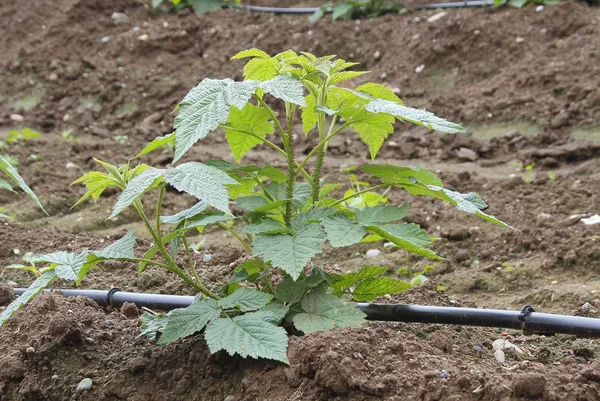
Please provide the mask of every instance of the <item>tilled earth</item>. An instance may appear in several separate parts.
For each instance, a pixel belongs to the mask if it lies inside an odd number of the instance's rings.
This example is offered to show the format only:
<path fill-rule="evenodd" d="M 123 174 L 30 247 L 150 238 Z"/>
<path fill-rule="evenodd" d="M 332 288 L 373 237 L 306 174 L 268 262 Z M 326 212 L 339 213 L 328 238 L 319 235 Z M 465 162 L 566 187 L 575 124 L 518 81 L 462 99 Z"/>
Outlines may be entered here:
<path fill-rule="evenodd" d="M 402 13 L 371 20 L 309 23 L 304 16 L 279 16 L 228 10 L 206 15 L 153 11 L 142 2 L 121 0 L 39 0 L 34 7 L 7 1 L 0 3 L 0 108 L 0 137 L 15 128 L 30 127 L 43 133 L 41 138 L 7 146 L 3 151 L 19 157 L 19 169 L 47 207 L 51 217 L 45 217 L 22 196 L 0 192 L 0 206 L 16 220 L 0 224 L 0 267 L 16 263 L 25 252 L 96 249 L 120 237 L 128 229 L 140 229 L 139 253 L 150 245 L 132 213 L 105 222 L 117 194 L 70 209 L 84 189 L 69 184 L 94 166 L 93 157 L 117 163 L 126 161 L 155 136 L 172 132 L 172 109 L 191 87 L 204 77 L 241 79 L 240 63 L 227 60 L 238 51 L 252 46 L 274 53 L 290 48 L 356 60 L 373 73 L 367 77 L 395 89 L 409 106 L 423 107 L 468 127 L 468 135 L 442 136 L 417 127 L 401 126 L 381 150 L 380 162 L 427 167 L 438 173 L 450 189 L 478 192 L 490 204 L 489 213 L 516 226 L 516 231 L 499 229 L 434 201 L 391 192 L 393 203 L 414 202 L 409 220 L 419 223 L 438 239 L 433 248 L 449 260 L 434 263 L 387 248 L 375 259 L 365 259 L 368 244 L 348 250 L 328 249 L 315 262 L 331 271 L 353 271 L 368 263 L 388 266 L 391 275 L 409 265 L 416 271 L 432 265 L 427 284 L 381 302 L 519 309 L 528 303 L 539 311 L 596 316 L 600 305 L 600 224 L 586 225 L 580 219 L 600 213 L 600 9 L 569 2 L 545 9 L 453 9 L 435 23 L 426 20 L 440 10 Z M 203 340 L 195 338 L 160 347 L 139 336 L 139 312 L 133 307 L 108 312 L 89 300 L 47 294 L 34 301 L 0 330 L 0 400 L 55 400 L 78 399 L 119 400 L 485 400 L 600 400 L 599 341 L 562 335 L 545 337 L 504 330 L 430 325 L 374 323 L 363 329 L 340 330 L 290 338 L 290 366 L 209 353 Z M 81 285 L 86 288 L 186 294 L 190 291 L 168 274 L 150 269 L 138 277 L 136 266 L 126 263 L 101 264 Z M 211 253 L 212 261 L 202 263 L 202 253 L 195 256 L 211 286 L 217 288 L 245 256 L 230 237 L 212 229 L 196 239 L 205 241 L 203 253 Z M 327 172 L 330 182 L 345 180 L 338 166 L 368 163 L 368 151 L 358 138 L 347 132 L 331 143 Z M 197 145 L 187 158 L 201 161 L 228 156 L 227 145 L 219 132 Z M 4 271 L 0 288 L 0 307 L 10 301 L 10 286 L 25 287 L 32 279 L 21 272 Z M 492 341 L 505 337 L 523 349 L 523 353 L 509 353 L 502 364 L 493 357 Z M 260 148 L 248 155 L 247 162 L 283 166 L 285 161 Z M 168 193 L 165 208 L 171 212 L 189 206 L 194 200 Z M 170 156 L 159 152 L 143 160 L 157 166 L 168 165 Z M 76 393 L 76 385 L 85 377 L 93 379 L 91 392 Z M 130 20 L 114 25 L 112 12 L 125 12 Z M 296 147 L 299 157 L 312 142 L 299 137 Z M 74 140 L 63 140 L 58 131 L 72 129 Z M 530 172 L 518 167 L 534 164 Z"/>

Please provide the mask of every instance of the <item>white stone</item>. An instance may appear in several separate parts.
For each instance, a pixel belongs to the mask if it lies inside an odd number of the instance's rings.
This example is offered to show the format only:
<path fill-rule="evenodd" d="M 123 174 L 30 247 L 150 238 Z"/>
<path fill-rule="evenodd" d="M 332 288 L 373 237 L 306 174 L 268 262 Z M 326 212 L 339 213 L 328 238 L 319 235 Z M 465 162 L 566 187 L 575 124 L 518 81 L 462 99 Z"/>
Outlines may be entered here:
<path fill-rule="evenodd" d="M 425 66 L 426 65 L 422 64 L 415 68 L 415 72 L 418 74 L 422 72 L 424 70 Z"/>
<path fill-rule="evenodd" d="M 375 60 L 379 60 L 381 57 L 381 53 L 378 49 L 373 55 L 373 57 Z"/>
<path fill-rule="evenodd" d="M 378 257 L 381 253 L 381 251 L 377 249 L 371 249 L 366 252 L 365 257 L 370 258 L 374 258 Z"/>
<path fill-rule="evenodd" d="M 111 38 L 108 36 L 104 36 L 106 37 L 102 37 L 100 41 L 101 43 L 105 44 L 109 42 Z"/>
<path fill-rule="evenodd" d="M 149 35 L 147 34 L 144 34 L 140 35 L 137 39 L 137 40 L 142 41 L 148 41 L 149 37 Z"/>
<path fill-rule="evenodd" d="M 427 22 L 432 23 L 436 22 L 440 20 L 449 14 L 446 12 L 441 12 L 432 16 L 427 19 Z"/>
<path fill-rule="evenodd" d="M 207 263 L 211 261 L 212 259 L 212 255 L 210 254 L 204 254 L 203 257 L 203 261 Z"/>
<path fill-rule="evenodd" d="M 129 22 L 129 18 L 125 13 L 121 13 L 115 12 L 111 15 L 111 17 L 113 21 L 114 25 L 125 24 Z"/>
<path fill-rule="evenodd" d="M 521 37 L 517 37 L 515 41 L 517 42 L 515 43 L 522 43 L 526 40 L 525 39 Z"/>
<path fill-rule="evenodd" d="M 599 224 L 600 222 L 600 215 L 596 214 L 588 218 L 584 218 L 580 221 L 586 225 L 592 225 Z"/>
<path fill-rule="evenodd" d="M 538 12 L 538 13 L 544 10 L 544 6 L 542 5 L 540 5 L 536 7 L 536 12 Z"/>
<path fill-rule="evenodd" d="M 67 162 L 65 167 L 67 168 L 65 169 L 73 169 L 78 167 L 75 163 L 69 162 Z"/>
<path fill-rule="evenodd" d="M 24 117 L 22 115 L 18 114 L 11 114 L 10 117 L 11 120 L 16 122 L 20 122 L 24 121 Z"/>
<path fill-rule="evenodd" d="M 497 361 L 501 363 L 504 363 L 505 361 L 505 356 L 504 352 L 500 349 L 494 352 L 494 356 Z"/>

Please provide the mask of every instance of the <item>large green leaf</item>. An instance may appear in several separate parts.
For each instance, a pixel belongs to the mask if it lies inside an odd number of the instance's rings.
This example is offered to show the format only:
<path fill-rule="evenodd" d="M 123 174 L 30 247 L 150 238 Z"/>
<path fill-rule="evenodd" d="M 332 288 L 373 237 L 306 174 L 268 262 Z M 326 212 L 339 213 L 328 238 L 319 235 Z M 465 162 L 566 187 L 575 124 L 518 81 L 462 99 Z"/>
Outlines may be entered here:
<path fill-rule="evenodd" d="M 91 251 L 95 256 L 106 259 L 131 259 L 135 258 L 135 254 L 134 250 L 136 242 L 137 235 L 135 231 L 130 231 L 121 238 L 103 249 L 98 251 Z"/>
<path fill-rule="evenodd" d="M 79 273 L 83 266 L 87 261 L 88 252 L 84 251 L 80 253 L 72 253 L 61 251 L 49 254 L 35 255 L 30 259 L 32 263 L 50 263 L 54 268 L 57 277 L 64 280 L 77 281 L 79 277 Z"/>
<path fill-rule="evenodd" d="M 49 215 L 46 211 L 38 198 L 28 185 L 27 185 L 23 179 L 20 175 L 18 171 L 9 161 L 4 155 L 0 155 L 0 171 L 4 172 L 7 176 L 27 194 L 46 215 Z"/>
<path fill-rule="evenodd" d="M 248 61 L 244 67 L 243 72 L 245 79 L 250 80 L 266 81 L 275 78 L 278 74 L 278 70 L 279 62 L 272 58 L 255 58 Z"/>
<path fill-rule="evenodd" d="M 266 218 L 260 221 L 259 223 L 251 224 L 242 227 L 238 230 L 247 234 L 252 234 L 275 233 L 284 233 L 288 230 L 280 223 L 274 220 Z"/>
<path fill-rule="evenodd" d="M 390 223 L 394 221 L 403 219 L 408 216 L 411 208 L 411 204 L 399 207 L 394 205 L 379 205 L 372 207 L 363 208 L 359 210 L 356 217 L 358 223 L 368 226 L 369 225 Z"/>
<path fill-rule="evenodd" d="M 372 225 L 367 227 L 367 230 L 384 238 L 401 248 L 421 256 L 436 260 L 444 260 L 442 258 L 427 248 L 432 242 L 430 236 L 416 224 L 403 223 L 399 224 L 388 224 L 380 226 Z"/>
<path fill-rule="evenodd" d="M 207 78 L 202 81 L 188 93 L 179 105 L 179 113 L 175 119 L 176 139 L 175 137 L 176 146 L 174 158 L 174 163 L 181 158 L 193 144 L 207 136 L 209 132 L 214 130 L 221 124 L 226 123 L 229 118 L 231 106 L 241 110 L 255 91 L 258 81 L 235 82 L 231 79 L 217 80 Z"/>
<path fill-rule="evenodd" d="M 287 334 L 284 328 L 276 326 L 273 322 L 278 320 L 278 316 L 272 312 L 258 311 L 231 318 L 221 318 L 213 320 L 208 324 L 205 333 L 205 339 L 212 354 L 224 349 L 230 355 L 238 354 L 244 358 L 249 356 L 253 358 L 264 358 L 289 363 L 287 356 Z"/>
<path fill-rule="evenodd" d="M 186 308 L 174 309 L 168 313 L 165 327 L 163 332 L 158 341 L 159 344 L 169 343 L 191 335 L 203 329 L 209 321 L 219 317 L 221 310 L 216 301 L 209 298 L 196 301 Z"/>
<path fill-rule="evenodd" d="M 55 271 L 51 270 L 44 273 L 35 280 L 24 292 L 24 293 L 4 309 L 0 314 L 0 327 L 16 312 L 23 306 L 29 302 L 42 291 L 50 285 L 57 277 Z"/>
<path fill-rule="evenodd" d="M 273 133 L 273 124 L 270 120 L 270 115 L 269 110 L 247 103 L 241 111 L 233 107 L 231 109 L 230 115 L 225 132 L 225 136 L 229 144 L 231 150 L 238 164 L 244 155 L 255 146 L 263 143 L 267 135 Z"/>
<path fill-rule="evenodd" d="M 337 274 L 333 275 L 333 282 L 331 286 L 333 289 L 333 294 L 340 297 L 348 290 L 359 282 L 368 278 L 376 277 L 380 276 L 386 272 L 387 268 L 386 267 L 368 266 L 364 266 L 359 272 L 355 273 Z"/>
<path fill-rule="evenodd" d="M 242 287 L 238 289 L 230 295 L 217 301 L 218 305 L 223 309 L 238 308 L 240 311 L 245 312 L 256 310 L 261 308 L 268 304 L 273 299 L 273 295 L 263 292 Z"/>
<path fill-rule="evenodd" d="M 374 159 L 388 135 L 394 132 L 393 124 L 394 118 L 386 114 L 374 114 L 369 112 L 362 108 L 350 108 L 348 109 L 342 109 L 339 113 L 359 135 L 368 147 L 372 158 Z"/>
<path fill-rule="evenodd" d="M 387 277 L 377 277 L 375 278 L 368 278 L 361 281 L 352 292 L 352 296 L 359 302 L 372 302 L 375 298 L 389 294 L 394 294 L 405 291 L 411 288 L 411 284 L 400 280 Z"/>
<path fill-rule="evenodd" d="M 271 235 L 260 235 L 254 240 L 252 251 L 253 256 L 262 256 L 265 261 L 271 262 L 273 266 L 281 268 L 291 276 L 294 280 L 299 277 L 304 268 L 313 257 L 321 252 L 321 243 L 325 240 L 325 236 L 319 224 L 312 224 L 305 221 L 299 222 L 298 218 L 293 221 L 293 228 L 297 231 L 292 235 L 285 235 L 281 234 Z"/>
<path fill-rule="evenodd" d="M 274 78 L 260 83 L 258 87 L 264 91 L 279 99 L 301 106 L 305 107 L 306 105 L 303 92 L 304 86 L 300 80 L 287 76 L 279 75 Z"/>
<path fill-rule="evenodd" d="M 111 214 L 106 220 L 110 219 L 116 216 L 129 206 L 146 192 L 155 187 L 162 179 L 165 170 L 150 167 L 132 179 L 127 185 L 127 186 L 119 196 Z"/>
<path fill-rule="evenodd" d="M 379 178 L 385 183 L 401 183 L 405 182 L 412 183 L 415 179 L 425 185 L 432 185 L 442 187 L 443 185 L 442 181 L 433 173 L 425 169 L 417 167 L 404 167 L 387 164 L 382 165 L 374 164 L 370 164 L 362 166 L 361 170 L 374 175 Z"/>
<path fill-rule="evenodd" d="M 355 223 L 342 214 L 334 214 L 336 215 L 325 217 L 321 222 L 327 234 L 327 238 L 333 247 L 343 247 L 352 245 L 358 243 L 363 238 L 366 233 L 365 227 Z"/>
<path fill-rule="evenodd" d="M 165 181 L 180 191 L 185 192 L 195 197 L 213 207 L 226 213 L 229 213 L 229 198 L 227 188 L 223 185 L 238 185 L 239 183 L 224 172 L 214 167 L 208 166 L 198 162 L 189 162 L 180 165 L 172 169 L 166 170 L 163 174 Z"/>
<path fill-rule="evenodd" d="M 168 224 L 178 224 L 181 222 L 197 215 L 203 211 L 209 206 L 205 201 L 200 201 L 195 205 L 188 209 L 182 211 L 174 215 L 168 216 L 160 216 L 160 222 Z"/>
<path fill-rule="evenodd" d="M 355 92 L 358 92 L 361 96 L 368 95 L 372 96 L 375 99 L 381 99 L 391 101 L 399 104 L 404 106 L 404 104 L 396 94 L 389 88 L 384 85 L 375 83 L 368 83 L 361 85 L 355 89 Z"/>
<path fill-rule="evenodd" d="M 390 115 L 402 120 L 437 131 L 453 134 L 466 132 L 466 130 L 461 126 L 436 116 L 432 113 L 425 110 L 416 109 L 404 106 L 394 101 L 381 99 L 377 99 L 365 105 L 365 110 L 372 113 L 382 113 Z"/>
<path fill-rule="evenodd" d="M 303 312 L 296 314 L 293 318 L 294 325 L 297 329 L 307 333 L 346 327 L 358 327 L 364 324 L 366 315 L 358 309 L 352 304 L 347 304 L 336 297 L 326 293 L 321 288 L 317 288 L 304 297 L 301 304 Z"/>
<path fill-rule="evenodd" d="M 316 109 L 317 105 L 315 97 L 313 94 L 310 94 L 305 97 L 306 106 L 302 108 L 302 112 L 301 116 L 303 127 L 304 134 L 308 134 L 311 130 L 317 124 L 318 116 Z"/>

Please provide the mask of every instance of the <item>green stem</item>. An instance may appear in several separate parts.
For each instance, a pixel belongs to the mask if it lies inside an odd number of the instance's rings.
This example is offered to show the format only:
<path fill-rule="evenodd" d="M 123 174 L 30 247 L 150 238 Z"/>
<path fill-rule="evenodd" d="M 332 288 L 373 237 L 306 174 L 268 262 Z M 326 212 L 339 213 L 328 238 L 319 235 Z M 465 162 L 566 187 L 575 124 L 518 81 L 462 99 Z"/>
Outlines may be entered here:
<path fill-rule="evenodd" d="M 304 167 L 306 164 L 314 155 L 316 153 L 335 136 L 338 134 L 350 124 L 346 122 L 333 132 L 328 134 L 326 138 L 319 142 L 309 153 L 300 164 L 299 167 L 300 168 Z M 332 124 L 330 127 L 330 132 L 335 123 L 332 120 Z M 296 171 L 296 177 L 300 173 L 300 169 Z"/>
<path fill-rule="evenodd" d="M 161 223 L 160 220 L 161 211 L 166 185 L 162 184 L 164 185 L 161 185 L 159 194 L 157 202 L 156 213 L 156 232 L 159 238 L 161 238 L 160 242 L 162 243 Z"/>
<path fill-rule="evenodd" d="M 166 269 L 170 268 L 169 267 L 168 265 L 158 262 L 146 259 L 140 258 L 110 258 L 111 260 L 115 260 L 140 263 L 143 262 L 153 265 Z M 86 263 L 90 263 L 99 262 L 104 260 L 108 260 L 105 258 L 96 258 L 98 259 L 93 259 Z"/>
<path fill-rule="evenodd" d="M 219 222 L 216 222 L 217 225 L 230 233 L 237 239 L 247 252 L 251 253 L 251 246 L 242 239 L 234 230 Z"/>
<path fill-rule="evenodd" d="M 183 234 L 182 237 L 182 242 L 184 246 L 186 254 L 188 267 L 192 272 L 196 280 L 196 282 L 202 284 L 202 280 L 200 278 L 194 265 L 190 250 L 185 234 Z"/>
<path fill-rule="evenodd" d="M 287 126 L 288 130 L 286 135 L 282 138 L 287 156 L 288 166 L 288 175 L 286 196 L 287 200 L 285 207 L 285 219 L 286 225 L 290 225 L 292 218 L 292 204 L 293 192 L 295 181 L 295 170 L 293 154 L 293 119 L 296 109 L 295 105 L 290 104 L 286 102 Z"/>
<path fill-rule="evenodd" d="M 383 183 L 385 184 L 381 184 L 370 187 L 363 190 L 355 193 L 337 201 L 327 206 L 332 207 L 333 207 L 346 201 L 360 195 L 364 193 L 373 191 L 382 188 L 386 188 L 394 185 L 389 183 Z"/>
<path fill-rule="evenodd" d="M 285 137 L 285 132 L 275 113 L 272 108 L 269 107 L 260 96 L 254 95 L 254 96 L 258 103 L 268 111 L 271 117 L 280 133 L 281 137 Z"/>

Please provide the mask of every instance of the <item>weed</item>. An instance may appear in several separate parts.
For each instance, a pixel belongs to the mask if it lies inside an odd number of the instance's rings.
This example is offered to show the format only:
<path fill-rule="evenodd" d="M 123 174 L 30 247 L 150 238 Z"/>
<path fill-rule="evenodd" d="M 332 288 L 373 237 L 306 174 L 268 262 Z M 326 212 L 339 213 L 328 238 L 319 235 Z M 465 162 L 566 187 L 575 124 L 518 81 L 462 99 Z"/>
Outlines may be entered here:
<path fill-rule="evenodd" d="M 123 145 L 127 144 L 127 143 L 129 139 L 127 135 L 116 135 L 118 136 L 114 136 L 114 139 L 117 144 Z"/>
<path fill-rule="evenodd" d="M 205 79 L 192 89 L 176 108 L 175 133 L 155 139 L 135 157 L 141 157 L 168 144 L 174 144 L 174 168 L 157 168 L 144 164 L 115 166 L 96 159 L 104 171 L 89 172 L 73 183 L 86 185 L 87 191 L 75 206 L 90 198 L 96 201 L 105 189 L 112 186 L 121 192 L 108 219 L 133 206 L 155 243 L 141 259 L 134 254 L 136 233 L 132 232 L 102 250 L 86 250 L 79 253 L 58 252 L 30 257 L 20 268 L 32 270 L 37 278 L 27 292 L 0 314 L 0 325 L 26 302 L 59 277 L 79 284 L 94 265 L 109 258 L 139 263 L 139 273 L 151 266 L 168 270 L 199 293 L 193 305 L 161 315 L 144 314 L 142 333 L 165 344 L 203 331 L 211 353 L 221 350 L 246 357 L 275 359 L 287 363 L 287 334 L 281 323 L 304 333 L 365 324 L 365 315 L 343 298 L 369 302 L 381 295 L 397 293 L 412 287 L 410 283 L 382 276 L 387 268 L 368 266 L 353 274 L 331 274 L 310 263 L 327 240 L 333 248 L 352 246 L 362 241 L 386 241 L 415 254 L 435 260 L 443 259 L 430 249 L 433 239 L 417 225 L 404 222 L 411 205 L 395 206 L 379 202 L 354 204 L 351 200 L 370 194 L 381 200 L 383 190 L 403 189 L 415 196 L 433 197 L 501 226 L 510 227 L 483 211 L 488 205 L 475 193 L 464 194 L 446 189 L 439 178 L 427 169 L 367 163 L 361 170 L 382 182 L 374 185 L 351 179 L 352 191 L 339 198 L 329 196 L 339 185 L 326 183 L 321 173 L 330 140 L 343 131 L 352 129 L 367 144 L 373 160 L 387 137 L 394 132 L 395 121 L 411 123 L 449 134 L 464 132 L 462 127 L 425 111 L 407 107 L 388 87 L 371 82 L 351 90 L 337 85 L 365 73 L 347 70 L 357 64 L 330 56 L 320 57 L 288 50 L 273 57 L 255 48 L 236 54 L 233 59 L 251 59 L 244 65 L 244 81 Z M 236 267 L 231 279 L 222 288 L 209 288 L 199 274 L 186 233 L 213 224 L 230 233 L 252 258 Z M 193 145 L 220 127 L 238 164 L 252 148 L 262 144 L 287 160 L 283 171 L 268 165 L 237 165 L 222 160 L 192 161 L 177 164 Z M 172 215 L 163 215 L 162 208 L 167 185 L 198 199 L 195 206 Z M 300 112 L 304 134 L 318 138 L 318 143 L 300 160 L 294 152 L 293 118 Z M 141 200 L 153 192 L 153 216 L 148 216 Z M 281 118 L 267 102 L 269 97 L 283 101 Z M 240 212 L 234 215 L 229 208 L 232 199 Z"/>
<path fill-rule="evenodd" d="M 74 141 L 75 139 L 74 134 L 73 136 L 74 130 L 72 129 L 67 129 L 59 132 L 59 134 L 62 140 L 69 142 Z"/>
<path fill-rule="evenodd" d="M 41 210 L 47 214 L 38 198 L 28 185 L 25 182 L 19 173 L 12 157 L 8 155 L 0 155 L 0 171 L 5 175 L 24 192 L 30 197 L 31 197 Z M 0 190 L 7 190 L 16 193 L 10 182 L 0 177 Z M 0 213 L 0 219 L 8 218 L 7 214 Z M 2 318 L 0 314 L 0 325 L 1 327 Z"/>

